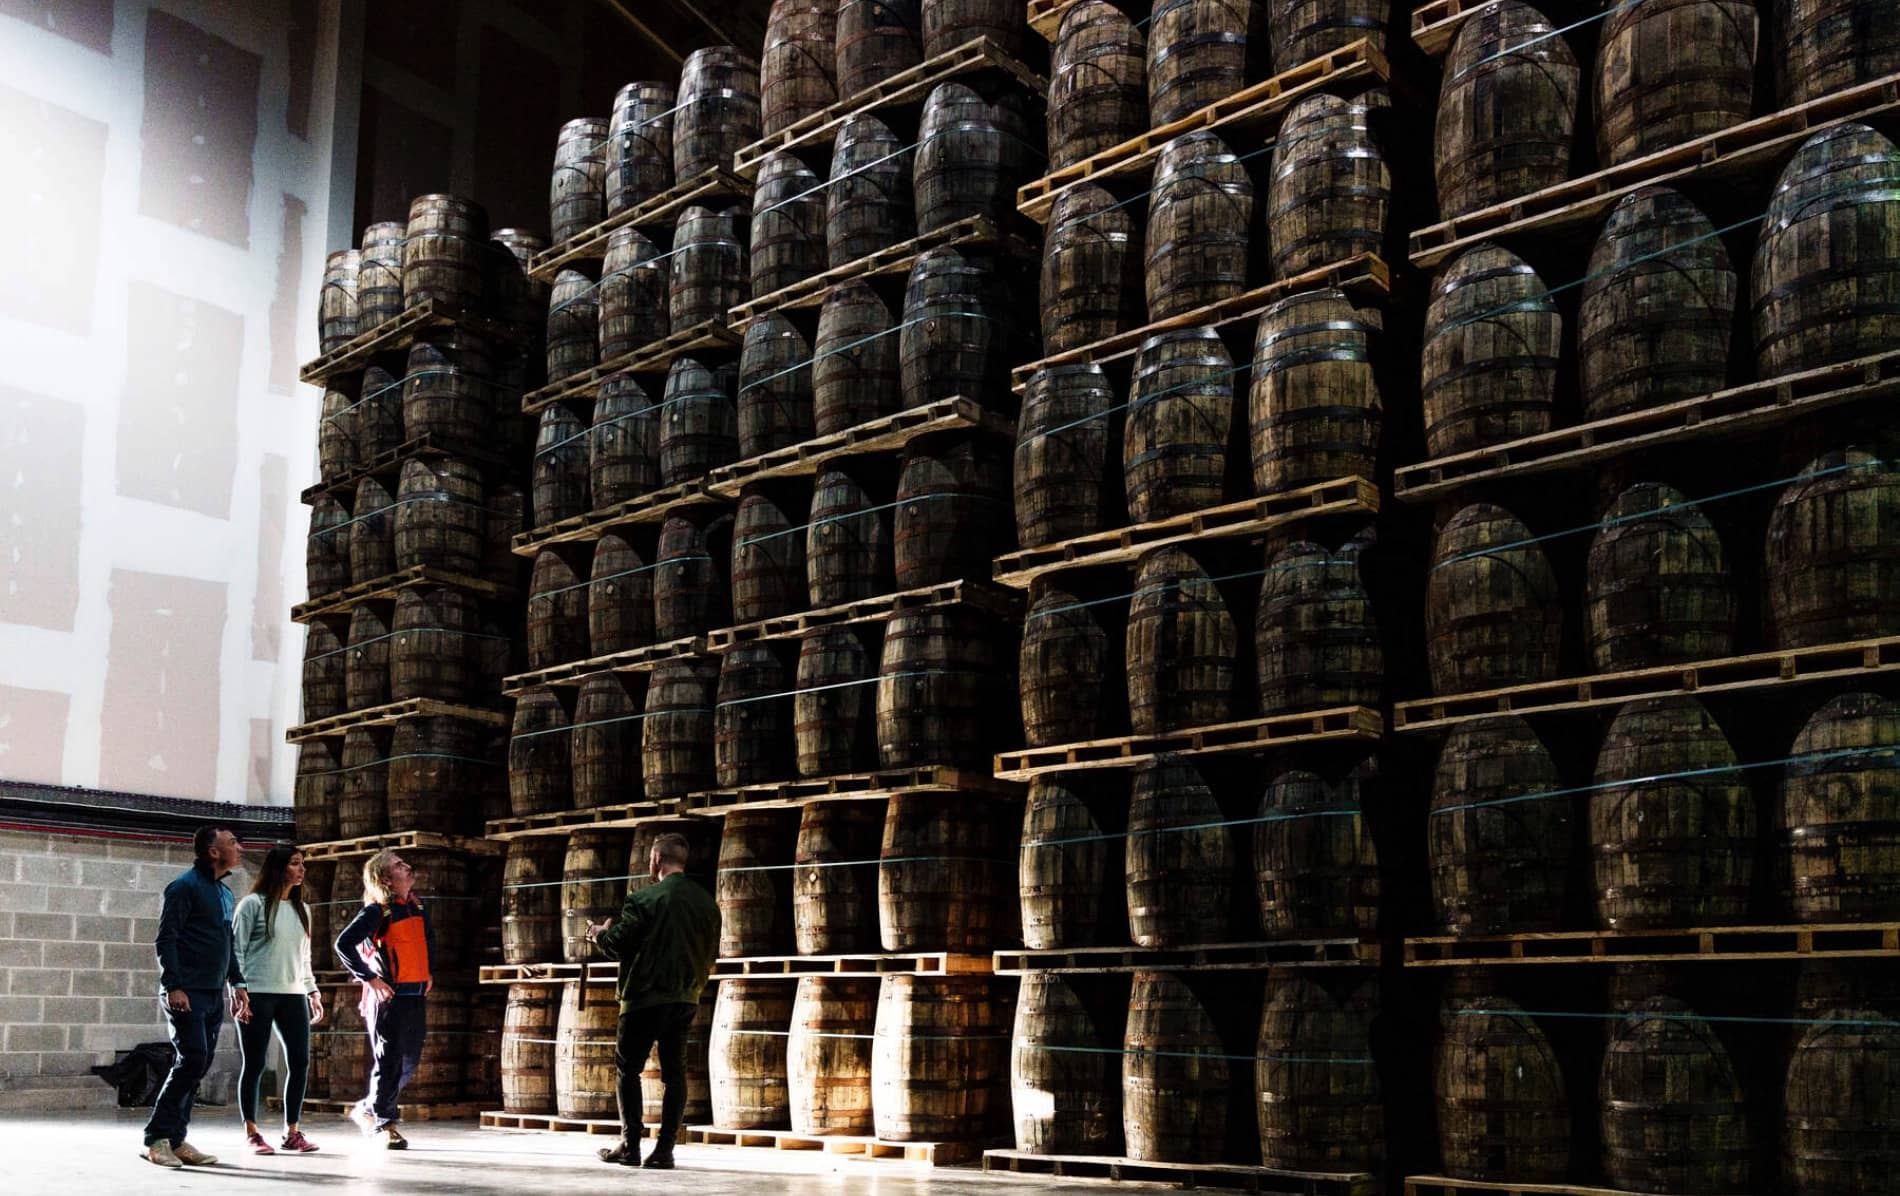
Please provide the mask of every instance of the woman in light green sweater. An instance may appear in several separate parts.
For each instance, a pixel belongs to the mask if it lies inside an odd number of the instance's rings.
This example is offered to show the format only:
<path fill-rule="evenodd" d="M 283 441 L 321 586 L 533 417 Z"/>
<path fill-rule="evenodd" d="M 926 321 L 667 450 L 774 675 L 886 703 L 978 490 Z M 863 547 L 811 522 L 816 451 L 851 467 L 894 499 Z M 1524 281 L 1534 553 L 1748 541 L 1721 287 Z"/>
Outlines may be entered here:
<path fill-rule="evenodd" d="M 305 1154 L 318 1148 L 301 1133 L 299 1124 L 308 1071 L 310 1027 L 322 1019 L 322 1004 L 312 971 L 308 913 L 302 895 L 305 866 L 301 851 L 281 844 L 269 850 L 250 893 L 238 902 L 232 919 L 236 953 L 250 1001 L 249 1017 L 240 1020 L 239 1039 L 243 1062 L 239 1086 L 239 1101 L 249 1145 L 260 1156 L 277 1153 L 260 1134 L 256 1121 L 260 1085 L 273 1027 L 282 1044 L 287 1072 L 284 1095 L 285 1135 L 280 1149 Z"/>

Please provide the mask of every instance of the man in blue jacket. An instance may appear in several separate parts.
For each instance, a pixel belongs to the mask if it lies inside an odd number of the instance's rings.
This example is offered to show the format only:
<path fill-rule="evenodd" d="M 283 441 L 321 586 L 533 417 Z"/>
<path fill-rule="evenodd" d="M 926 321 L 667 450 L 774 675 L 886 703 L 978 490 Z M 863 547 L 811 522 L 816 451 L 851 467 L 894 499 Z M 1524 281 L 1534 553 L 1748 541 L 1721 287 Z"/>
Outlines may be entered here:
<path fill-rule="evenodd" d="M 216 1048 L 226 1005 L 226 985 L 231 985 L 230 1009 L 240 1022 L 249 1019 L 248 997 L 234 951 L 233 928 L 234 896 L 221 882 L 241 861 L 240 843 L 227 827 L 203 826 L 194 835 L 195 864 L 165 888 L 155 944 L 163 1003 L 176 1056 L 144 1130 L 145 1159 L 167 1168 L 213 1165 L 216 1157 L 201 1153 L 185 1141 L 197 1085 L 208 1070 Z"/>

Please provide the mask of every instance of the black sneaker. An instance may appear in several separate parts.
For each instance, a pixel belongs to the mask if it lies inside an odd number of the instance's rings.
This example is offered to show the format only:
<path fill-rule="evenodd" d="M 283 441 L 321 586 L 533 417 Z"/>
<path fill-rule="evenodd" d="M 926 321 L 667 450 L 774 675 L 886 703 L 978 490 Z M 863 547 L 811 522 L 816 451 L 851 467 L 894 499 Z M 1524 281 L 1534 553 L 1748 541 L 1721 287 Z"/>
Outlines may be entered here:
<path fill-rule="evenodd" d="M 406 1138 L 398 1131 L 393 1123 L 384 1127 L 382 1131 L 387 1137 L 386 1150 L 405 1150 L 408 1145 Z"/>
<path fill-rule="evenodd" d="M 638 1147 L 624 1140 L 612 1148 L 602 1148 L 597 1151 L 598 1156 L 602 1162 L 637 1168 L 641 1163 Z"/>
<path fill-rule="evenodd" d="M 654 1169 L 669 1170 L 675 1168 L 674 1156 L 670 1150 L 661 1151 L 656 1149 L 641 1165 L 644 1169 Z"/>

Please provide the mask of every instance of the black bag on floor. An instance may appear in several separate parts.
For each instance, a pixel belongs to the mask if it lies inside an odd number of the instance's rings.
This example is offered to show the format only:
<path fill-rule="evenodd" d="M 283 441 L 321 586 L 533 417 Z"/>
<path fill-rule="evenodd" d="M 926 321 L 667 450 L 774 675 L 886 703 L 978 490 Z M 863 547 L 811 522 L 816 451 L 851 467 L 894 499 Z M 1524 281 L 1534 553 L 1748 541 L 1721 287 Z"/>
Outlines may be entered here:
<path fill-rule="evenodd" d="M 120 1107 L 147 1107 L 153 1104 L 174 1059 L 174 1049 L 168 1041 L 141 1044 L 124 1053 L 112 1064 L 95 1066 L 90 1069 L 92 1073 L 117 1089 Z"/>

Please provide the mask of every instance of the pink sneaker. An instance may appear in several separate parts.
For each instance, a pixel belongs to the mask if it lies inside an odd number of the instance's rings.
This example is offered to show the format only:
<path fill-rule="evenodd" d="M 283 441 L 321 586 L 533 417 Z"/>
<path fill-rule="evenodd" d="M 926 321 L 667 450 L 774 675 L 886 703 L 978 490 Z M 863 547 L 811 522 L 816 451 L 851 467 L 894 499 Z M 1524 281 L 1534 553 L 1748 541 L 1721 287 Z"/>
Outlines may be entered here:
<path fill-rule="evenodd" d="M 247 1135 L 246 1142 L 256 1155 L 273 1155 L 275 1151 L 262 1136 L 260 1132 L 253 1131 Z"/>
<path fill-rule="evenodd" d="M 311 1141 L 299 1130 L 286 1136 L 281 1143 L 282 1149 L 297 1153 L 308 1153 L 315 1152 L 319 1149 L 317 1145 Z"/>

